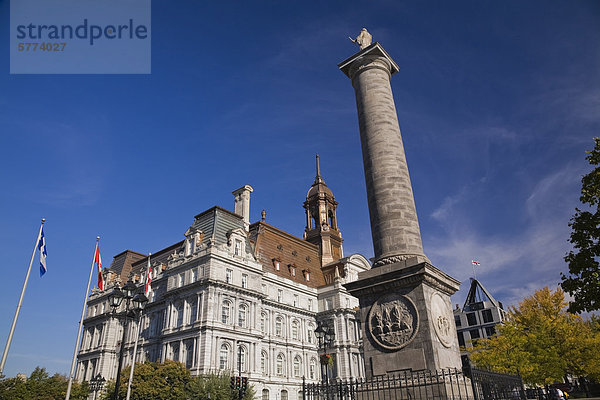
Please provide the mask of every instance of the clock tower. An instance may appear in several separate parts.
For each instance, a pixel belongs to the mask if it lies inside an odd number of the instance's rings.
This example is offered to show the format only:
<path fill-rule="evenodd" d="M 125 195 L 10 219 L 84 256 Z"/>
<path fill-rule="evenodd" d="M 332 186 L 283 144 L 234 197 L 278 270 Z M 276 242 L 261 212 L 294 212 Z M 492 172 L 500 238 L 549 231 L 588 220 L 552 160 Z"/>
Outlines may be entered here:
<path fill-rule="evenodd" d="M 312 185 L 307 194 L 306 200 L 303 205 L 306 212 L 306 226 L 304 235 L 304 239 L 309 242 L 319 246 L 322 265 L 335 261 L 343 257 L 343 253 L 342 244 L 343 240 L 337 224 L 336 210 L 338 205 L 331 190 L 325 183 L 320 172 L 319 156 L 316 154 L 316 176 Z"/>

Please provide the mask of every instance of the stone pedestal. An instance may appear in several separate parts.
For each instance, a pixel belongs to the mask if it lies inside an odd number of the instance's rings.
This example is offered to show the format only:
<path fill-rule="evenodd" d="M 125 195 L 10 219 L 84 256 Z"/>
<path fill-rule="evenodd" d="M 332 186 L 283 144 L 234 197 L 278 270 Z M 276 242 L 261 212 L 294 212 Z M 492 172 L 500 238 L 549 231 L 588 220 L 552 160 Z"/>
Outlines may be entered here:
<path fill-rule="evenodd" d="M 359 298 L 360 303 L 366 371 L 368 376 L 377 376 L 401 370 L 438 370 L 444 368 L 461 368 L 461 362 L 450 298 L 459 288 L 459 282 L 433 266 L 424 254 L 412 188 L 390 83 L 391 76 L 400 69 L 379 43 L 373 43 L 338 65 L 340 70 L 351 79 L 355 90 L 374 252 L 373 269 L 359 274 L 359 280 L 345 285 L 351 294 Z"/>
<path fill-rule="evenodd" d="M 345 285 L 352 295 L 359 298 L 360 303 L 365 365 L 367 376 L 371 377 L 408 369 L 436 371 L 445 368 L 461 368 L 461 361 L 450 296 L 458 290 L 460 283 L 427 262 L 419 262 L 417 257 L 401 262 L 390 264 L 359 273 L 359 280 Z"/>

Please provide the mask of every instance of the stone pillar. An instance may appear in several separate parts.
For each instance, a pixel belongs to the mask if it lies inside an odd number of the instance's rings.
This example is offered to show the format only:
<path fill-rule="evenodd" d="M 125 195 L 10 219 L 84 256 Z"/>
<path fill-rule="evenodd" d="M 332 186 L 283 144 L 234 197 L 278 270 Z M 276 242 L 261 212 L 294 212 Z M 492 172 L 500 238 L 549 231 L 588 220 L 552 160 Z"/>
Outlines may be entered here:
<path fill-rule="evenodd" d="M 391 76 L 399 70 L 397 65 L 379 43 L 373 43 L 338 65 L 351 80 L 355 91 L 375 258 L 372 269 L 359 273 L 358 280 L 344 285 L 352 295 L 360 300 L 365 370 L 367 377 L 383 375 L 403 370 L 437 370 L 450 367 L 461 368 L 461 362 L 450 298 L 459 288 L 459 282 L 432 265 L 424 254 L 410 179 L 390 83 Z"/>
<path fill-rule="evenodd" d="M 374 267 L 418 256 L 419 261 L 428 261 L 423 251 L 417 215 L 409 173 L 390 82 L 391 75 L 398 71 L 398 66 L 377 42 L 339 64 L 340 69 L 351 79 L 355 91 L 370 218 L 375 260 Z"/>

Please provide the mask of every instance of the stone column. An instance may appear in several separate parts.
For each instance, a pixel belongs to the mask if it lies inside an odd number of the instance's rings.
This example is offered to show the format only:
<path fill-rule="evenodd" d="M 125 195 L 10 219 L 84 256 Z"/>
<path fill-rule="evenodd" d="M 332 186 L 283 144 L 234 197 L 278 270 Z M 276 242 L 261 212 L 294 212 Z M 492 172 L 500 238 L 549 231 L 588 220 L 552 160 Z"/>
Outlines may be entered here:
<path fill-rule="evenodd" d="M 339 64 L 340 69 L 351 79 L 355 91 L 367 192 L 375 261 L 373 266 L 376 267 L 410 258 L 417 257 L 419 262 L 428 261 L 423 251 L 418 221 L 407 163 L 390 82 L 391 75 L 398 71 L 398 66 L 377 42 Z"/>
<path fill-rule="evenodd" d="M 410 179 L 390 83 L 391 76 L 398 71 L 398 66 L 378 43 L 374 43 L 341 63 L 338 67 L 351 79 L 355 91 L 375 258 L 373 268 L 358 274 L 358 280 L 344 285 L 351 294 L 359 299 L 361 311 L 358 315 L 362 322 L 365 371 L 368 377 L 383 375 L 405 370 L 438 370 L 444 368 L 461 368 L 460 356 L 450 298 L 459 288 L 459 282 L 432 265 L 424 254 Z"/>

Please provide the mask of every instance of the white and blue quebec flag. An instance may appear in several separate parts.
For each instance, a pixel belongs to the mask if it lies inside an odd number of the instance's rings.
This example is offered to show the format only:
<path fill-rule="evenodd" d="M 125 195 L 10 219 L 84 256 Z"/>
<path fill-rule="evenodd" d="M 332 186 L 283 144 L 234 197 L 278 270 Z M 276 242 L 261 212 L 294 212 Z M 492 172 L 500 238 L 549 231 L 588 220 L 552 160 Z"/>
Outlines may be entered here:
<path fill-rule="evenodd" d="M 44 235 L 43 228 L 42 229 L 38 245 L 38 248 L 40 252 L 40 277 L 44 275 L 45 274 L 47 270 L 46 265 L 46 257 L 47 255 L 45 239 Z"/>

